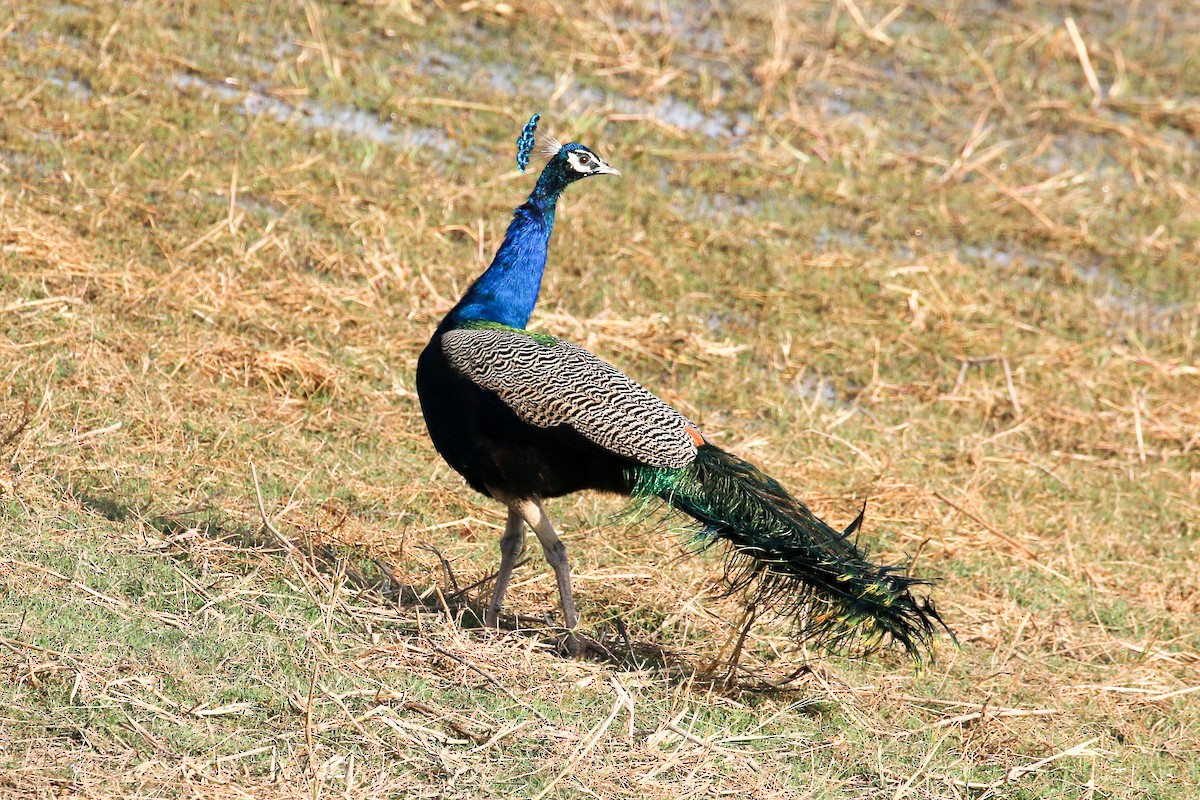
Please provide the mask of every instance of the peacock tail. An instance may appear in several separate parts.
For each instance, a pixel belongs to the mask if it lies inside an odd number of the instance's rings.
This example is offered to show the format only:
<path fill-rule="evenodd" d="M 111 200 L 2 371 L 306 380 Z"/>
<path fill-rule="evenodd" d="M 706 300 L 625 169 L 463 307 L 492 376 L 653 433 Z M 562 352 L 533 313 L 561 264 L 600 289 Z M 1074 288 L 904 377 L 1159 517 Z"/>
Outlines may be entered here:
<path fill-rule="evenodd" d="M 730 593 L 743 593 L 750 605 L 794 618 L 797 635 L 834 651 L 872 652 L 891 642 L 899 643 L 918 663 L 930 650 L 935 627 L 946 628 L 930 599 L 913 597 L 911 589 L 928 582 L 907 576 L 900 567 L 874 564 L 850 539 L 861 521 L 861 515 L 843 533 L 833 529 L 774 480 L 747 462 L 712 445 L 703 444 L 690 464 L 680 469 L 638 466 L 628 468 L 633 498 L 657 498 L 694 518 L 701 525 L 696 542 L 702 549 L 723 540 L 731 545 L 725 571 Z"/>

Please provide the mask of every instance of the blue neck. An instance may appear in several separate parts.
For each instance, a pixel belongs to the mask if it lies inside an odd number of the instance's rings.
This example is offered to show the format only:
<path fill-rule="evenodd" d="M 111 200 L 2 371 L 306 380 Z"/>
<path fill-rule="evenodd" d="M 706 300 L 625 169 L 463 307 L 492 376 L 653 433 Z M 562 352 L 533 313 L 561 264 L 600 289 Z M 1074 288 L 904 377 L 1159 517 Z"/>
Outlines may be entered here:
<path fill-rule="evenodd" d="M 548 245 L 554 221 L 557 200 L 565 184 L 544 172 L 527 201 L 516 209 L 504 240 L 489 267 L 472 285 L 442 323 L 442 328 L 453 327 L 471 321 L 491 321 L 518 328 L 525 327 L 537 301 L 548 252 Z"/>

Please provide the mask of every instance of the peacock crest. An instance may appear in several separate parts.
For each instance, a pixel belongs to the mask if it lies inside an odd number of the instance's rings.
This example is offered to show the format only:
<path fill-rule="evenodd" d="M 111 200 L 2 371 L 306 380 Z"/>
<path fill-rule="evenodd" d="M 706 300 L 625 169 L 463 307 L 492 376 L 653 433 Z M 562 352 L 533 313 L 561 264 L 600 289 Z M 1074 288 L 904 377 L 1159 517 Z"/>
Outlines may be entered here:
<path fill-rule="evenodd" d="M 536 141 L 535 133 L 542 115 L 535 113 L 523 127 L 517 142 L 517 151 L 516 158 L 519 170 L 524 173 L 529 163 Z"/>

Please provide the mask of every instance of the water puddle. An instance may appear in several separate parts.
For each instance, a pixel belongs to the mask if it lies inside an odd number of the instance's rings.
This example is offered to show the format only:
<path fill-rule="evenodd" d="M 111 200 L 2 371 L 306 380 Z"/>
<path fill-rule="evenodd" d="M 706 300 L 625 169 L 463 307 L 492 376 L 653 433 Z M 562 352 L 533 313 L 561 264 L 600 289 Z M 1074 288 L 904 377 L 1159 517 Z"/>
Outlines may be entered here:
<path fill-rule="evenodd" d="M 556 102 L 565 115 L 601 114 L 618 109 L 622 114 L 639 115 L 655 119 L 675 128 L 714 140 L 738 139 L 747 136 L 755 127 L 753 117 L 746 112 L 703 111 L 688 100 L 674 94 L 664 93 L 651 100 L 635 98 L 615 91 L 605 90 L 573 77 L 562 87 L 548 74 L 522 72 L 508 64 L 473 61 L 457 53 L 432 46 L 425 46 L 419 50 L 415 60 L 417 72 L 424 76 L 448 81 L 444 91 L 453 91 L 453 85 L 467 77 L 476 85 L 482 83 L 508 98 L 556 96 Z"/>
<path fill-rule="evenodd" d="M 1140 291 L 1127 284 L 1117 276 L 1095 265 L 1073 267 L 1074 274 L 1089 287 L 1097 304 L 1116 312 L 1122 319 L 1139 321 L 1151 332 L 1161 332 L 1170 327 L 1174 318 L 1189 309 L 1190 305 L 1181 302 L 1171 303 L 1157 302 L 1144 296 Z"/>
<path fill-rule="evenodd" d="M 846 400 L 844 396 L 852 396 L 857 393 L 858 389 L 848 389 L 844 395 L 838 391 L 834 384 L 824 377 L 813 371 L 808 371 L 802 376 L 798 377 L 793 381 L 791 386 L 793 393 L 810 405 L 819 405 L 841 409 L 849 409 L 854 407 L 853 403 Z"/>
<path fill-rule="evenodd" d="M 90 83 L 59 73 L 46 76 L 45 80 L 52 85 L 64 90 L 75 98 L 85 101 L 92 99 L 94 91 Z"/>
<path fill-rule="evenodd" d="M 754 129 L 754 120 L 746 111 L 735 114 L 718 111 L 706 113 L 696 108 L 687 101 L 673 95 L 664 95 L 647 108 L 647 112 L 663 122 L 688 132 L 698 133 L 710 139 L 735 139 L 744 137 Z"/>
<path fill-rule="evenodd" d="M 231 102 L 242 113 L 248 116 L 267 114 L 283 124 L 296 124 L 307 129 L 329 131 L 406 150 L 435 150 L 442 153 L 450 153 L 456 144 L 435 129 L 416 127 L 397 128 L 387 121 L 380 120 L 376 114 L 345 106 L 327 107 L 303 100 L 287 101 L 271 95 L 258 86 L 244 87 L 208 80 L 191 74 L 179 73 L 172 77 L 172 84 L 183 91 L 196 91 Z"/>
<path fill-rule="evenodd" d="M 1087 265 L 1072 264 L 1070 268 L 1071 273 L 1086 286 L 1091 299 L 1101 307 L 1111 310 L 1124 320 L 1134 320 L 1145 324 L 1148 330 L 1159 331 L 1168 327 L 1174 317 L 1190 308 L 1188 304 L 1156 301 L 1134 286 L 1129 285 L 1116 273 L 1097 264 Z M 1036 271 L 1049 271 L 1052 266 L 1038 255 L 1022 248 L 993 243 L 980 245 L 959 245 L 956 252 L 965 264 L 975 263 L 1007 269 L 1023 264 Z M 1032 279 L 1017 278 L 1023 284 Z"/>

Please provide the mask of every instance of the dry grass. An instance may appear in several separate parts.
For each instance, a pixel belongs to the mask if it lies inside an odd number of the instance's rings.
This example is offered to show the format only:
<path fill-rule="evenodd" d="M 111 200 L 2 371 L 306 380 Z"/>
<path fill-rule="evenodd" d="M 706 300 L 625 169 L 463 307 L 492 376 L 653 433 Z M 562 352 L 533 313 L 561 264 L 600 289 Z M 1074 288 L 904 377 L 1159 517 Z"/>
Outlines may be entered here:
<path fill-rule="evenodd" d="M 583 13 L 558 3 L 317 3 L 229 9 L 142 1 L 15 7 L 0 27 L 0 364 L 0 794 L 16 797 L 687 797 L 1192 798 L 1200 764 L 1200 550 L 1200 238 L 1195 11 L 1183 0 L 1062 12 L 1036 4 L 815 2 L 709 5 L 602 1 Z M 716 558 L 682 558 L 671 522 L 622 523 L 615 500 L 588 496 L 558 502 L 588 631 L 614 651 L 610 661 L 568 662 L 554 652 L 554 584 L 536 556 L 517 573 L 507 635 L 479 633 L 471 606 L 495 563 L 501 509 L 470 494 L 427 444 L 412 383 L 416 357 L 437 320 L 489 258 L 529 180 L 509 168 L 518 123 L 537 109 L 557 132 L 591 142 L 628 177 L 575 189 L 565 200 L 537 324 L 619 362 L 730 448 L 759 462 L 836 523 L 869 501 L 864 539 L 882 559 L 913 558 L 961 641 L 921 673 L 891 655 L 863 663 L 806 652 L 770 619 L 756 626 L 731 685 L 721 665 L 740 615 L 718 595 Z"/>

